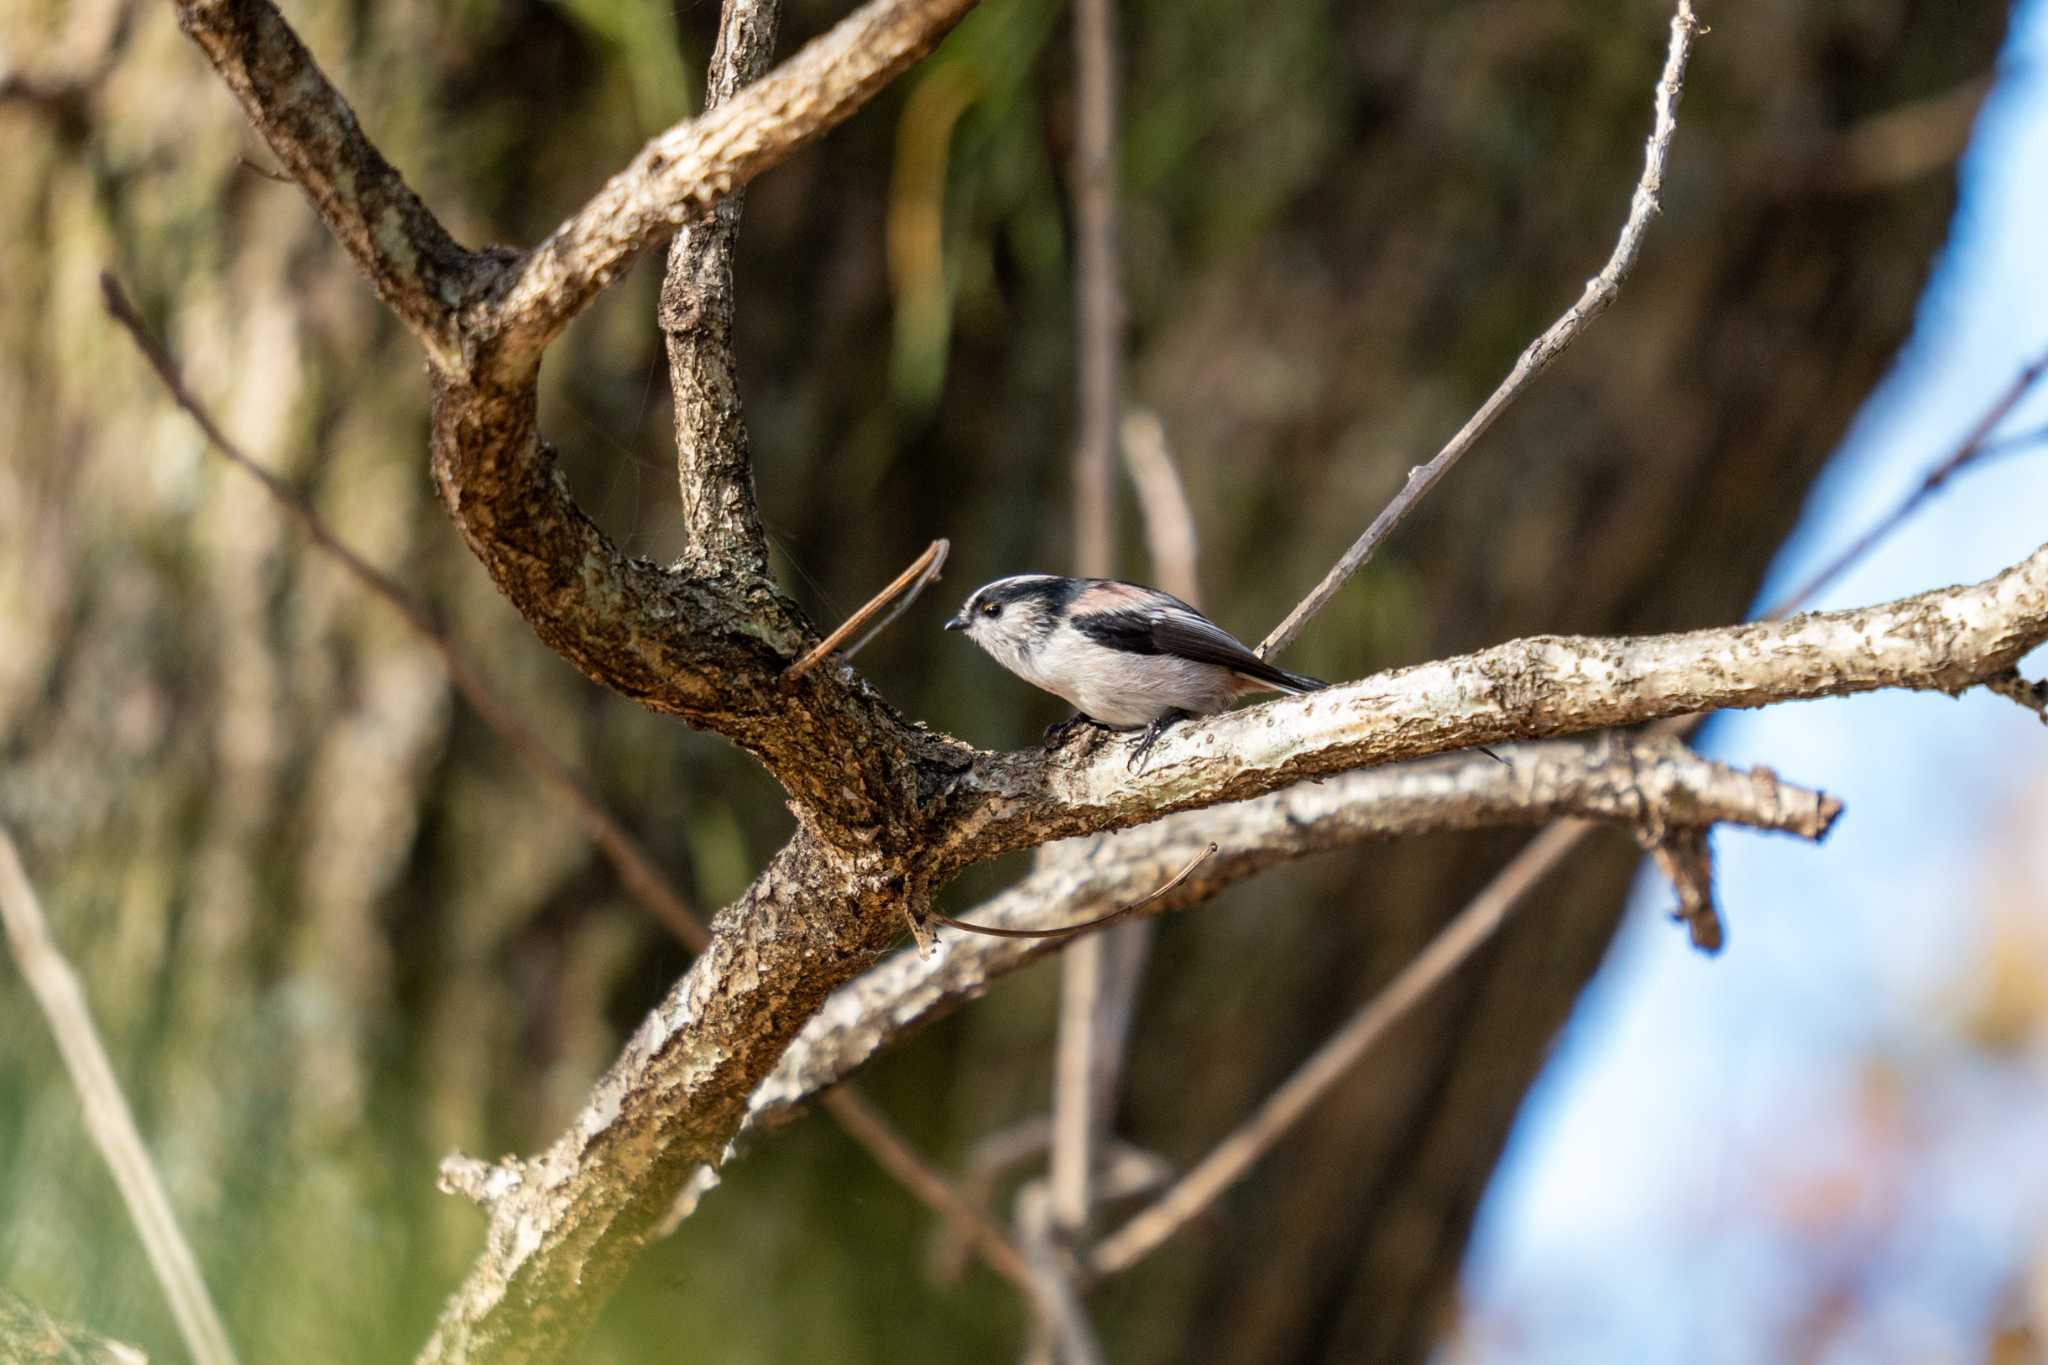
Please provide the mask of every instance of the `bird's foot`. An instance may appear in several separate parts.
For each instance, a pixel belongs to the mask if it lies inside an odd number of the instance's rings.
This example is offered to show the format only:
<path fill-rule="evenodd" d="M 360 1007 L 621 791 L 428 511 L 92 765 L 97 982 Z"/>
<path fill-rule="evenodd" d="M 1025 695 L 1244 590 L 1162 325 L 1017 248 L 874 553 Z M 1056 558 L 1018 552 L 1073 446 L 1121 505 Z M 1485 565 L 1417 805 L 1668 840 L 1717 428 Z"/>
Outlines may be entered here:
<path fill-rule="evenodd" d="M 1148 725 L 1138 740 L 1127 764 L 1127 770 L 1133 773 L 1140 772 L 1149 753 L 1166 729 L 1179 721 L 1190 718 L 1190 712 L 1176 709 L 1166 712 Z"/>

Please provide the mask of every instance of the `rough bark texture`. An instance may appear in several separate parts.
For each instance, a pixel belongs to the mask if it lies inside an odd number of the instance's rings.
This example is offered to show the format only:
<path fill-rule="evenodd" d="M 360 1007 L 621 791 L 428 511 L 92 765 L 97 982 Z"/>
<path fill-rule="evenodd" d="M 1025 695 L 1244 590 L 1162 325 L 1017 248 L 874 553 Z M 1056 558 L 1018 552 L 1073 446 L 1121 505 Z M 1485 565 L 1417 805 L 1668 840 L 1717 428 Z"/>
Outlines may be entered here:
<path fill-rule="evenodd" d="M 1680 688 L 1649 654 L 1546 638 L 1355 685 L 1346 700 L 1194 727 L 1160 747 L 1132 805 L 1104 796 L 1122 746 L 1038 767 L 917 729 L 848 670 L 821 667 L 784 695 L 773 676 L 813 635 L 806 613 L 759 571 L 741 462 L 700 465 L 685 538 L 666 497 L 621 512 L 611 495 L 643 432 L 650 292 L 627 324 L 560 328 L 636 255 L 870 94 L 965 7 L 906 3 L 860 11 L 852 44 L 803 50 L 835 94 L 809 101 L 766 83 L 646 144 L 621 109 L 630 54 L 552 6 L 466 17 L 404 3 L 305 16 L 330 87 L 263 5 L 187 5 L 218 77 L 158 23 L 79 115 L 0 114 L 8 309 L 0 392 L 26 458 L 0 463 L 0 540 L 15 546 L 0 660 L 0 802 L 61 872 L 49 895 L 138 1070 L 186 1191 L 226 1192 L 195 1231 L 251 1358 L 408 1352 L 474 1249 L 475 1212 L 385 1190 L 447 1147 L 539 1149 L 542 1183 L 590 1151 L 624 1177 L 578 1221 L 522 1225 L 515 1192 L 490 1224 L 516 1302 L 617 1283 L 666 1193 L 718 1149 L 802 1017 L 880 953 L 941 872 L 1042 831 L 1115 825 L 1175 805 L 1232 736 L 1291 773 L 1274 717 L 1325 722 L 1329 765 L 1560 724 L 1557 682 L 1751 700 L 1738 669 Z M 1131 300 L 1139 396 L 1162 413 L 1197 503 L 1217 616 L 1244 633 L 1277 617 L 1598 263 L 1633 173 L 1662 18 L 1625 7 L 1211 7 L 1156 0 L 1130 11 Z M 1735 620 L 1808 479 L 1899 340 L 1952 198 L 1945 174 L 1840 193 L 1803 174 L 1868 118 L 1984 71 L 2001 23 L 1990 8 L 1842 3 L 1709 15 L 1663 218 L 1631 289 L 1288 658 L 1338 679 L 1540 631 L 1655 631 Z M 1050 7 L 1012 3 L 976 17 L 907 98 L 754 190 L 741 333 L 767 522 L 842 597 L 856 601 L 940 529 L 957 535 L 962 580 L 1062 560 L 1042 532 L 1064 454 L 1066 278 L 1058 242 L 1061 71 L 1037 57 Z M 1614 848 L 1556 895 L 1562 912 L 1512 932 L 1231 1204 L 1231 1236 L 1176 1246 L 1101 1304 L 1111 1356 L 1130 1360 L 1414 1360 L 1440 1323 L 1469 1216 L 1542 1048 L 1604 946 L 1630 857 Z M 254 497 L 215 477 L 79 292 L 109 254 L 132 276 L 242 440 L 282 462 L 375 557 L 427 581 L 454 620 L 713 902 L 733 899 L 709 959 L 643 1022 L 619 1068 L 660 1058 L 685 1084 L 548 1146 L 617 1044 L 683 965 L 630 916 L 551 805 L 505 780 L 485 741 L 446 704 L 433 660 L 305 558 Z M 1294 873 L 1259 894 L 1316 905 L 1316 914 L 1205 917 L 1172 947 L 1138 1035 L 1128 1131 L 1189 1156 L 1403 960 L 1488 870 L 1499 836 L 1442 837 Z M 878 1340 L 899 1360 L 1002 1354 L 1016 1310 L 980 1290 L 902 1310 L 916 1280 L 899 1198 L 800 1134 L 729 1217 L 713 1201 L 625 1296 L 601 1350 L 644 1359 L 687 1331 L 724 1359 L 847 1356 Z M 917 1045 L 876 1080 L 925 1142 L 960 1146 L 1028 1104 L 1030 1071 L 977 1050 L 1030 1016 L 1029 993 Z M 76 1284 L 129 1283 L 134 1256 L 70 1232 L 90 1177 L 66 1177 L 58 1104 L 38 1098 L 6 1148 L 7 1266 Z M 1047 717 L 909 619 L 861 660 L 906 711 L 984 739 L 1023 740 Z M 1939 650 L 1971 622 L 1919 604 L 1888 634 L 1772 655 L 1787 696 L 1897 681 L 1959 686 Z M 887 218 L 940 209 L 950 341 L 893 322 L 877 244 Z M 233 168 L 247 129 L 216 91 L 220 78 L 438 369 L 428 415 L 415 351 L 372 311 L 296 195 Z M 938 89 L 977 91 L 937 205 L 883 173 Z M 585 1325 L 596 1295 L 569 1294 L 559 1320 L 492 1316 L 480 1281 L 448 1318 L 440 1344 L 545 1352 Z M 800 832 L 753 769 L 536 659 L 498 590 L 580 674 L 730 739 L 788 789 Z M 388 169 L 387 157 L 471 240 L 544 241 L 534 255 L 461 251 Z M 318 1254 L 361 1298 L 286 1294 L 274 1272 Z M 431 443 L 434 480 L 487 582 L 421 510 L 418 450 Z M 793 1271 L 748 1233 L 773 1223 L 819 1258 Z M 167 1338 L 144 1309 L 86 1315 L 147 1344 Z M 1409 730 L 1348 730 L 1387 702 Z M 957 829 L 938 870 L 909 855 Z M 511 59 L 559 65 L 508 82 Z M 946 369 L 942 399 L 908 376 Z"/>
<path fill-rule="evenodd" d="M 1503 748 L 1506 766 L 1488 759 L 1452 758 L 1381 768 L 1299 785 L 1248 801 L 1169 816 L 1093 846 L 1086 860 L 1056 860 L 962 917 L 975 924 L 1036 930 L 1082 923 L 1139 900 L 1214 843 L 1220 851 L 1144 908 L 1149 915 L 1201 904 L 1259 871 L 1303 856 L 1406 835 L 1584 817 L 1637 828 L 1653 821 L 1701 829 L 1728 821 L 1818 840 L 1841 809 L 1834 799 L 1778 783 L 1766 769 L 1743 774 L 1708 762 L 1667 741 L 1594 745 L 1526 745 Z M 1056 949 L 1060 940 L 1004 938 L 946 930 L 937 953 L 900 953 L 833 994 L 749 1099 L 748 1126 L 772 1123 L 818 1092 L 844 1080 L 883 1050 L 987 991 L 992 982 Z"/>

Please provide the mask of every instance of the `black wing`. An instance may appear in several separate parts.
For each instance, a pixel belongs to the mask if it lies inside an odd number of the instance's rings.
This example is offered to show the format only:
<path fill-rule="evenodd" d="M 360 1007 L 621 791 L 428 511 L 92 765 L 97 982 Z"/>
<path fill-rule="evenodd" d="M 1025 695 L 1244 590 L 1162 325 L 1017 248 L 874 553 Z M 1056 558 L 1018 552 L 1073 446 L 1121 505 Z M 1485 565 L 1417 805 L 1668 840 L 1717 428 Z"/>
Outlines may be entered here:
<path fill-rule="evenodd" d="M 1094 640 L 1109 647 L 1141 654 L 1165 654 L 1218 666 L 1284 691 L 1295 692 L 1319 690 L 1327 685 L 1319 680 L 1283 670 L 1258 657 L 1232 636 L 1190 608 L 1170 607 L 1139 610 L 1118 610 L 1075 616 L 1073 626 Z"/>

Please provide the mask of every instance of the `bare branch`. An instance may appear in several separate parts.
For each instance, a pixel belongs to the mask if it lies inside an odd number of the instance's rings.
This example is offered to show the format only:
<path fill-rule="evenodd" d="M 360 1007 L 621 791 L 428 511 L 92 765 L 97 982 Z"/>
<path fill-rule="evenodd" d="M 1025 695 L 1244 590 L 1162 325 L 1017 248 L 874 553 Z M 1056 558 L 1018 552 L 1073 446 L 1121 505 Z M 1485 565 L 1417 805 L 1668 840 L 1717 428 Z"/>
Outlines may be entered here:
<path fill-rule="evenodd" d="M 913 570 L 922 565 L 921 572 L 885 615 L 854 642 L 841 652 L 841 663 L 849 661 L 894 624 L 938 577 L 943 568 L 950 549 L 950 542 L 942 537 L 912 566 Z"/>
<path fill-rule="evenodd" d="M 1049 928 L 1085 920 L 1147 891 L 1213 841 L 1222 851 L 1145 908 L 1158 913 L 1199 904 L 1258 871 L 1307 854 L 1432 830 L 1543 823 L 1564 816 L 1637 827 L 1654 810 L 1669 829 L 1729 822 L 1818 839 L 1841 810 L 1834 799 L 1782 783 L 1761 770 L 1749 774 L 1709 762 L 1672 742 L 1645 739 L 1515 746 L 1508 767 L 1473 754 L 1363 771 L 1286 789 L 1252 801 L 1179 814 L 1120 834 L 1093 860 L 1056 860 L 972 912 L 976 922 L 1007 927 Z M 749 1125 L 767 1123 L 820 1090 L 836 1084 L 903 1036 L 983 993 L 991 982 L 1052 950 L 1045 942 L 948 936 L 934 955 L 898 954 L 835 993 L 749 1100 Z"/>
<path fill-rule="evenodd" d="M 1658 213 L 1663 176 L 1676 123 L 1675 114 L 1694 40 L 1701 30 L 1689 0 L 1680 0 L 1671 22 L 1667 58 L 1655 92 L 1653 131 L 1645 146 L 1644 168 L 1633 195 L 1629 214 L 1607 264 L 1587 285 L 1574 305 L 1524 350 L 1507 377 L 1433 459 L 1410 472 L 1405 486 L 1321 581 L 1262 642 L 1257 652 L 1268 657 L 1292 642 L 1309 619 L 1319 612 L 1464 454 L 1471 449 L 1512 402 L 1613 302 L 1637 261 L 1650 221 Z"/>
<path fill-rule="evenodd" d="M 930 49 L 972 6 L 974 0 L 872 0 L 723 104 L 656 137 L 575 214 L 511 269 L 492 314 L 501 330 L 501 373 L 524 374 L 554 335 L 635 258 L 731 192 L 845 120 L 891 79 Z"/>
<path fill-rule="evenodd" d="M 681 225 L 671 245 L 658 313 L 668 355 L 687 557 L 696 565 L 749 578 L 767 578 L 767 544 L 759 518 L 732 339 L 735 305 L 732 252 L 745 197 L 737 188 L 706 215 Z M 781 0 L 726 0 L 707 74 L 705 113 L 719 109 L 768 69 L 779 24 Z"/>
<path fill-rule="evenodd" d="M 388 575 L 370 565 L 331 532 L 303 494 L 281 480 L 235 445 L 182 380 L 175 362 L 150 335 L 116 280 L 103 274 L 102 285 L 108 310 L 140 349 L 175 402 L 191 416 L 216 452 L 255 478 L 310 541 L 383 602 L 436 651 L 450 679 L 486 725 L 542 785 L 567 802 L 618 873 L 625 889 L 692 950 L 703 951 L 710 933 L 645 848 L 605 806 L 586 777 L 556 757 L 535 732 L 487 686 L 481 673 L 456 649 L 425 608 Z M 1030 1293 L 1035 1285 L 1016 1249 L 906 1143 L 877 1138 L 884 1124 L 853 1091 L 841 1090 L 825 1105 L 842 1126 L 914 1195 L 954 1222 L 995 1268 Z M 489 1163 L 458 1154 L 441 1163 L 440 1187 L 487 1207 L 521 1182 L 522 1172 L 518 1162 Z M 930 571 L 943 561 L 944 541 L 939 541 L 890 590 L 897 593 L 913 573 Z"/>
<path fill-rule="evenodd" d="M 442 1313 L 422 1362 L 555 1360 L 580 1337 L 695 1171 L 719 1163 L 744 1114 L 747 1095 L 828 995 L 900 936 L 905 899 L 924 895 L 886 875 L 863 877 L 861 867 L 801 831 L 772 860 L 743 896 L 714 919 L 712 942 L 631 1036 L 566 1132 L 539 1157 L 504 1164 L 503 1193 L 489 1205 L 485 1249 Z"/>
<path fill-rule="evenodd" d="M 1495 932 L 1521 897 L 1577 843 L 1577 825 L 1563 822 L 1540 833 L 1524 857 L 1513 861 L 1430 945 L 1340 1029 L 1248 1118 L 1162 1196 L 1097 1245 L 1089 1266 L 1098 1276 L 1122 1272 L 1160 1246 L 1237 1182 L 1317 1100 L 1327 1093 L 1386 1032 Z"/>
<path fill-rule="evenodd" d="M 458 311 L 495 273 L 496 267 L 458 245 L 361 130 L 354 111 L 329 81 L 270 0 L 175 0 L 181 28 L 202 49 L 287 173 L 301 186 L 328 227 L 369 280 L 381 300 L 409 327 L 436 367 L 452 371 L 462 364 Z"/>
<path fill-rule="evenodd" d="M 1021 755 L 984 756 L 963 779 L 993 798 L 959 823 L 941 855 L 972 857 L 1076 834 L 1126 827 L 1167 812 L 1265 793 L 1306 777 L 1524 737 L 1562 735 L 1680 715 L 1893 688 L 1961 692 L 2003 672 L 2048 636 L 2048 545 L 2012 568 L 1977 585 L 1937 590 L 1871 607 L 1664 636 L 1628 638 L 1534 637 L 1459 657 L 1400 669 L 1316 693 L 1178 725 L 1162 736 L 1142 772 L 1129 774 L 1121 741 L 1047 762 Z"/>
<path fill-rule="evenodd" d="M 1136 900 L 1098 918 L 1054 929 L 1027 929 L 978 924 L 955 918 L 934 911 L 930 912 L 930 918 L 943 925 L 967 932 L 1001 938 L 1024 939 L 1069 939 L 1125 918 L 1173 891 L 1219 850 L 1212 841 L 1203 847 L 1190 861 L 1163 884 Z"/>
<path fill-rule="evenodd" d="M 189 1352 L 198 1365 L 234 1365 L 236 1357 L 220 1317 L 148 1153 L 92 1017 L 76 973 L 50 935 L 46 919 L 8 830 L 0 827 L 0 923 L 17 964 L 47 1021 L 82 1105 L 86 1127 L 114 1179 Z"/>
<path fill-rule="evenodd" d="M 1679 897 L 1671 916 L 1687 925 L 1693 947 L 1710 954 L 1719 952 L 1725 943 L 1725 933 L 1712 895 L 1712 868 L 1706 830 L 1698 828 L 1640 833 L 1641 840 Z"/>
<path fill-rule="evenodd" d="M 1051 1309 L 1041 1320 L 1032 1350 L 1026 1354 L 1027 1363 L 1043 1361 L 1050 1365 L 1104 1365 L 1105 1358 L 1078 1291 L 1076 1269 L 1061 1245 L 1061 1231 L 1056 1222 L 1049 1185 L 1035 1180 L 1026 1184 L 1018 1193 L 1015 1216 L 1036 1278 L 1039 1299 Z"/>
<path fill-rule="evenodd" d="M 1073 10 L 1076 75 L 1075 110 L 1076 140 L 1071 178 L 1075 223 L 1078 383 L 1079 400 L 1075 468 L 1075 571 L 1083 577 L 1110 577 L 1117 573 L 1114 454 L 1118 436 L 1122 386 L 1124 313 L 1118 258 L 1116 57 L 1115 0 L 1076 0 Z"/>
<path fill-rule="evenodd" d="M 822 1097 L 820 1105 L 894 1177 L 945 1218 L 955 1235 L 978 1251 L 989 1266 L 1015 1286 L 1043 1319 L 1052 1312 L 1041 1300 L 1041 1287 L 1023 1252 L 979 1207 L 965 1197 L 953 1183 L 939 1176 L 874 1106 L 854 1090 L 840 1086 Z"/>
<path fill-rule="evenodd" d="M 1097 1248 L 1095 1268 L 1104 1274 L 1124 1269 L 1168 1238 L 1245 1172 L 1320 1093 L 1365 1056 L 1373 1042 L 1413 1007 L 1516 908 L 1523 897 L 1596 826 L 1581 820 L 1556 823 L 1512 858 L 1487 888 L 1440 932 L 1418 960 L 1323 1047 L 1289 1085 L 1305 1079 L 1319 1061 L 1343 1061 L 1323 1069 L 1317 1089 L 1294 1096 L 1298 1102 L 1281 1106 L 1286 1086 L 1269 1101 L 1274 1127 L 1244 1126 L 1224 1142 L 1176 1189 Z M 1638 824 L 1638 835 L 1679 894 L 1676 917 L 1687 923 L 1694 946 L 1709 952 L 1719 951 L 1725 936 L 1712 900 L 1710 862 L 1704 825 L 1669 826 L 1647 817 Z M 1896 530 L 1946 478 L 1988 448 L 1987 436 L 2037 378 L 2042 361 L 2021 371 L 1952 455 L 1934 467 L 1914 495 L 1857 541 L 1824 571 L 1766 613 L 1765 620 L 1782 620 Z M 2013 669 L 1985 678 L 1983 686 L 2033 709 L 2048 723 L 2048 687 L 2026 684 Z M 1699 716 L 1669 718 L 1650 729 L 1668 742 L 1696 727 Z M 1411 976 L 1424 958 L 1436 963 L 1433 975 Z M 1372 1015 L 1379 1026 L 1365 1032 L 1360 1021 Z"/>
<path fill-rule="evenodd" d="M 1810 602 L 1911 517 L 1956 474 L 1996 446 L 1989 439 L 1998 426 L 2048 372 L 2048 352 L 2022 367 L 1947 458 L 1930 468 L 1920 483 L 1886 516 L 1870 527 L 1838 556 L 1789 593 L 1766 616 L 1772 618 L 1784 616 Z"/>

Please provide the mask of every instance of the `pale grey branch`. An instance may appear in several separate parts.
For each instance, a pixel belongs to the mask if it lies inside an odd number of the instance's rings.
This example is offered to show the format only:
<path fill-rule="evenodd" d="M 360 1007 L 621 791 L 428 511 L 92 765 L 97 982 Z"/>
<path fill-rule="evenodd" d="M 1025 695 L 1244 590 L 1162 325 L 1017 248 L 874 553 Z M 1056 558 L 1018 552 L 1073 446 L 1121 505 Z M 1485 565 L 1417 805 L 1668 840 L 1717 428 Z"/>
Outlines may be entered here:
<path fill-rule="evenodd" d="M 970 913 L 979 923 L 1045 929 L 1086 920 L 1149 890 L 1212 841 L 1222 850 L 1146 910 L 1160 912 L 1193 906 L 1267 867 L 1306 854 L 1431 830 L 1539 823 L 1571 816 L 1637 827 L 1654 817 L 1667 829 L 1734 822 L 1817 840 L 1840 811 L 1834 799 L 1777 781 L 1766 769 L 1742 772 L 1699 758 L 1672 741 L 1627 741 L 1511 746 L 1506 766 L 1480 756 L 1460 756 L 1348 774 L 1235 804 L 1182 813 L 1100 842 L 1085 859 L 1057 859 Z M 749 1125 L 767 1122 L 848 1075 L 898 1038 L 983 993 L 992 981 L 1055 948 L 1041 940 L 996 939 L 946 933 L 932 956 L 905 953 L 885 961 L 833 995 L 749 1100 Z"/>
<path fill-rule="evenodd" d="M 1979 585 L 1941 589 L 1870 607 L 1670 635 L 1624 638 L 1537 636 L 1169 729 L 1136 776 L 1127 771 L 1128 741 L 1118 739 L 1051 765 L 1009 754 L 986 757 L 964 779 L 992 797 L 957 828 L 953 838 L 976 857 L 1053 838 L 1133 825 L 1167 812 L 1260 794 L 1306 777 L 1519 738 L 1551 737 L 1687 714 L 1895 688 L 1957 693 L 1991 679 L 2048 638 L 2048 546 Z"/>
<path fill-rule="evenodd" d="M 90 1011 L 76 973 L 49 932 L 46 918 L 9 832 L 0 827 L 0 923 L 17 964 L 49 1025 L 82 1106 L 86 1128 L 109 1168 L 188 1350 L 198 1365 L 234 1365 L 236 1357 L 219 1314 L 138 1129 Z"/>

